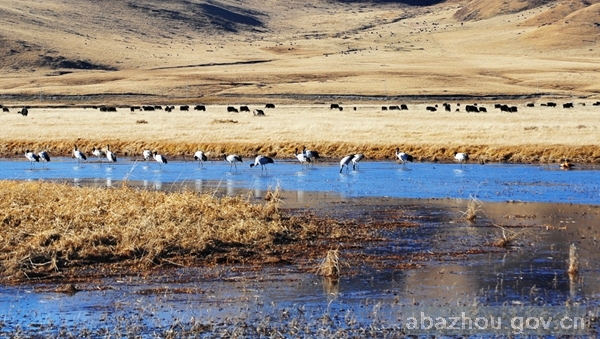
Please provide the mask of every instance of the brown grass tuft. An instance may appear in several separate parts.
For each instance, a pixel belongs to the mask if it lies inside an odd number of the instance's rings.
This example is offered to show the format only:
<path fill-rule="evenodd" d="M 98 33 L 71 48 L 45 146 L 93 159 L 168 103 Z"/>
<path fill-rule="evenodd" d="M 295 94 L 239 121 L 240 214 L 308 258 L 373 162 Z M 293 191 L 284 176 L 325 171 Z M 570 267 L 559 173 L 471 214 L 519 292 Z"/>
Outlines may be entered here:
<path fill-rule="evenodd" d="M 278 203 L 282 202 L 281 195 L 280 187 L 278 186 L 274 189 L 276 190 L 272 190 L 270 187 L 265 195 L 264 200 L 266 201 L 270 201 Z"/>
<path fill-rule="evenodd" d="M 317 268 L 317 274 L 326 277 L 337 279 L 340 277 L 341 267 L 341 262 L 339 256 L 339 249 L 329 250 L 326 255 L 326 256 Z"/>
<path fill-rule="evenodd" d="M 472 196 L 467 206 L 467 210 L 465 211 L 461 211 L 462 215 L 461 218 L 462 220 L 466 220 L 470 222 L 474 222 L 477 217 L 477 214 L 483 211 L 483 203 L 478 199 Z"/>
<path fill-rule="evenodd" d="M 491 246 L 500 247 L 506 247 L 511 245 L 515 240 L 519 239 L 522 235 L 521 233 L 515 232 L 510 232 L 510 234 L 506 234 L 508 233 L 506 228 L 501 226 L 495 225 L 493 225 L 500 228 L 502 232 L 502 236 L 494 241 Z"/>

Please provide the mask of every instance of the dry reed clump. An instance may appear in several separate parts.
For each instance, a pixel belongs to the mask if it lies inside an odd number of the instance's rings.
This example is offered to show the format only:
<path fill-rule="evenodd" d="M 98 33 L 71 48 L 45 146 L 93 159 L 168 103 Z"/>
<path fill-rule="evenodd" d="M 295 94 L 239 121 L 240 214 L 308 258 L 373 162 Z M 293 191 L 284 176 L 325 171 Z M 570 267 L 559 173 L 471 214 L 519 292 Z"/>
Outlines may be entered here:
<path fill-rule="evenodd" d="M 221 198 L 189 191 L 170 193 L 133 188 L 125 186 L 112 189 L 84 187 L 75 187 L 65 184 L 41 182 L 23 182 L 1 181 L 0 189 L 0 267 L 5 278 L 19 279 L 45 276 L 55 273 L 92 264 L 121 262 L 133 266 L 149 267 L 155 265 L 202 260 L 224 261 L 237 260 L 248 253 L 261 253 L 284 235 L 286 239 L 302 239 L 314 234 L 316 226 L 308 221 L 283 216 L 277 207 L 277 198 L 262 204 L 253 204 L 241 197 L 225 197 Z"/>
<path fill-rule="evenodd" d="M 466 220 L 470 222 L 474 222 L 477 217 L 477 213 L 483 212 L 483 203 L 478 199 L 474 197 L 471 197 L 471 199 L 468 204 L 467 206 L 467 210 L 465 211 L 461 211 L 462 215 L 461 218 L 462 220 Z"/>
<path fill-rule="evenodd" d="M 334 279 L 338 279 L 340 276 L 342 263 L 339 256 L 339 249 L 333 250 L 328 250 L 326 256 L 317 268 L 317 274 L 326 277 Z"/>
<path fill-rule="evenodd" d="M 454 152 L 458 150 L 468 152 L 472 163 L 503 162 L 526 163 L 557 163 L 566 157 L 582 163 L 600 163 L 600 153 L 597 146 L 588 146 L 570 147 L 559 145 L 551 147 L 543 145 L 499 146 L 473 145 L 457 148 L 433 144 L 393 144 L 389 145 L 339 142 L 274 141 L 262 143 L 241 141 L 237 142 L 221 142 L 204 139 L 204 142 L 191 142 L 153 139 L 149 140 L 139 140 L 101 139 L 95 140 L 72 139 L 68 140 L 51 140 L 36 142 L 29 140 L 5 141 L 0 148 L 0 156 L 11 156 L 22 157 L 27 149 L 48 151 L 51 156 L 71 156 L 73 145 L 77 145 L 83 152 L 89 154 L 93 147 L 103 147 L 109 143 L 116 156 L 141 157 L 144 149 L 158 150 L 168 157 L 190 159 L 196 150 L 203 150 L 211 160 L 217 160 L 224 153 L 235 153 L 245 157 L 254 157 L 258 154 L 284 159 L 295 160 L 294 149 L 304 147 L 318 151 L 323 160 L 338 160 L 345 155 L 359 152 L 364 154 L 366 158 L 373 160 L 385 160 L 396 161 L 395 151 L 396 147 L 411 154 L 418 161 L 445 162 L 454 162 Z"/>
<path fill-rule="evenodd" d="M 275 206 L 282 202 L 281 195 L 281 191 L 279 186 L 278 186 L 273 190 L 269 187 L 267 192 L 264 197 L 265 202 L 266 201 L 271 201 L 276 203 L 278 203 L 273 205 Z"/>
<path fill-rule="evenodd" d="M 510 234 L 506 234 L 509 233 L 506 228 L 498 225 L 493 225 L 500 228 L 502 232 L 502 236 L 495 240 L 492 244 L 493 246 L 498 247 L 506 247 L 510 245 L 516 240 L 523 236 L 523 234 L 519 232 L 510 232 Z"/>

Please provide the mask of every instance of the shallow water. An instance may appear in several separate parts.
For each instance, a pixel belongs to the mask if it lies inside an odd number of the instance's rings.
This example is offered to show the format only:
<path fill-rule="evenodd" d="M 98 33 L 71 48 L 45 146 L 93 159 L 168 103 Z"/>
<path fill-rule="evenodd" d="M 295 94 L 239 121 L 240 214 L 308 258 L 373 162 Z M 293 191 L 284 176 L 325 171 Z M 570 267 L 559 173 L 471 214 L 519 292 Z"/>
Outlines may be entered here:
<path fill-rule="evenodd" d="M 226 162 L 209 162 L 202 169 L 194 162 L 172 162 L 159 169 L 157 164 L 138 163 L 124 159 L 117 164 L 95 163 L 79 164 L 65 157 L 32 170 L 29 163 L 22 161 L 0 161 L 2 179 L 33 180 L 57 179 L 84 185 L 113 186 L 125 178 L 152 189 L 167 189 L 185 186 L 202 191 L 217 189 L 232 194 L 249 190 L 262 197 L 269 187 L 280 186 L 284 191 L 284 206 L 291 208 L 309 208 L 336 218 L 353 218 L 367 221 L 382 211 L 398 209 L 420 226 L 382 230 L 392 240 L 384 243 L 372 242 L 358 248 L 341 248 L 341 258 L 374 257 L 385 263 L 385 270 L 359 260 L 344 268 L 341 280 L 334 282 L 287 265 L 259 269 L 238 265 L 202 269 L 190 268 L 156 273 L 150 276 L 115 277 L 76 285 L 81 291 L 72 295 L 55 292 L 56 284 L 38 284 L 0 287 L 0 335 L 18 332 L 58 337 L 64 331 L 90 337 L 138 335 L 149 337 L 198 331 L 201 337 L 282 337 L 340 337 L 335 333 L 342 329 L 346 335 L 360 337 L 392 337 L 402 331 L 401 314 L 414 307 L 457 308 L 468 306 L 547 306 L 582 305 L 597 314 L 600 307 L 600 246 L 600 199 L 596 167 L 561 172 L 554 166 L 496 164 L 474 165 L 415 163 L 405 167 L 392 162 L 364 162 L 359 170 L 340 173 L 337 164 L 318 164 L 307 169 L 294 162 L 277 162 L 265 172 L 245 165 L 231 171 Z M 475 224 L 460 219 L 472 195 L 485 202 Z M 566 273 L 570 244 L 577 244 L 581 272 L 574 277 Z M 520 236 L 507 248 L 497 248 L 489 244 L 503 235 L 499 226 Z M 392 268 L 400 254 L 416 265 L 412 268 Z M 317 267 L 317 260 L 306 264 Z"/>
<path fill-rule="evenodd" d="M 307 167 L 291 161 L 277 161 L 264 170 L 249 167 L 250 159 L 231 169 L 229 163 L 222 161 L 207 162 L 201 167 L 195 162 L 173 161 L 160 167 L 154 162 L 137 162 L 124 158 L 114 164 L 91 162 L 79 164 L 71 158 L 55 158 L 51 163 L 31 165 L 28 161 L 0 161 L 0 179 L 21 180 L 60 179 L 76 183 L 87 180 L 110 186 L 115 182 L 123 180 L 139 181 L 148 188 L 163 189 L 184 184 L 199 190 L 209 190 L 217 187 L 224 188 L 232 194 L 242 189 L 257 190 L 279 187 L 287 191 L 330 192 L 346 197 L 444 198 L 466 199 L 473 197 L 486 201 L 556 202 L 584 204 L 600 204 L 600 168 L 589 166 L 566 171 L 558 169 L 558 165 L 468 164 L 410 163 L 406 167 L 393 162 L 374 162 L 364 161 L 356 171 L 351 170 L 339 173 L 339 165 L 334 163 L 318 163 Z"/>

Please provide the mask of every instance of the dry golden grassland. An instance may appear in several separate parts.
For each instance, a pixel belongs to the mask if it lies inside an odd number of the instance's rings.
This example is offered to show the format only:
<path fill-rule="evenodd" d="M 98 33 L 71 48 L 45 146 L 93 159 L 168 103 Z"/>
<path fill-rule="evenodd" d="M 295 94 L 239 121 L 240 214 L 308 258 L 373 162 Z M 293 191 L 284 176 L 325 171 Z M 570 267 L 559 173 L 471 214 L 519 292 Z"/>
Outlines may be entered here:
<path fill-rule="evenodd" d="M 192 157 L 195 150 L 202 150 L 215 160 L 225 153 L 236 153 L 250 157 L 261 154 L 283 159 L 294 159 L 294 148 L 305 146 L 319 151 L 322 156 L 335 159 L 350 153 L 362 152 L 370 159 L 393 159 L 396 147 L 412 154 L 418 161 L 452 161 L 454 152 L 468 152 L 474 161 L 557 162 L 566 157 L 578 163 L 597 163 L 600 159 L 600 149 L 598 142 L 600 106 L 576 104 L 574 109 L 543 107 L 537 102 L 533 108 L 518 104 L 519 113 L 502 113 L 490 103 L 478 103 L 487 108 L 488 113 L 465 113 L 463 104 L 460 112 L 454 112 L 456 105 L 452 102 L 453 112 L 444 112 L 440 102 L 437 112 L 428 112 L 424 103 L 408 104 L 409 111 L 381 111 L 381 105 L 353 105 L 350 101 L 343 111 L 331 110 L 327 104 L 299 105 L 279 105 L 274 109 L 264 109 L 264 105 L 249 105 L 250 109 L 257 108 L 265 110 L 266 116 L 258 117 L 249 112 L 228 113 L 224 105 L 209 105 L 206 112 L 194 111 L 182 112 L 177 105 L 174 112 L 156 111 L 130 111 L 128 107 L 118 108 L 118 112 L 101 112 L 92 108 L 31 108 L 28 117 L 12 114 L 0 114 L 0 120 L 4 131 L 0 137 L 0 155 L 21 157 L 27 148 L 37 151 L 46 150 L 53 156 L 70 156 L 74 145 L 89 154 L 92 147 L 105 148 L 108 143 L 117 155 L 140 157 L 143 149 L 155 150 L 171 158 Z"/>
<path fill-rule="evenodd" d="M 212 263 L 251 260 L 252 256 L 263 258 L 271 255 L 276 242 L 293 242 L 313 236 L 317 231 L 317 225 L 308 219 L 284 216 L 278 208 L 278 200 L 274 199 L 262 204 L 254 204 L 244 197 L 217 197 L 188 191 L 173 193 L 138 189 L 125 186 L 112 189 L 76 187 L 58 183 L 1 181 L 0 186 L 0 270 L 4 279 L 22 280 L 28 278 L 60 276 L 80 271 L 85 266 L 114 263 L 132 267 L 154 267 L 158 265 L 183 265 L 200 262 Z"/>

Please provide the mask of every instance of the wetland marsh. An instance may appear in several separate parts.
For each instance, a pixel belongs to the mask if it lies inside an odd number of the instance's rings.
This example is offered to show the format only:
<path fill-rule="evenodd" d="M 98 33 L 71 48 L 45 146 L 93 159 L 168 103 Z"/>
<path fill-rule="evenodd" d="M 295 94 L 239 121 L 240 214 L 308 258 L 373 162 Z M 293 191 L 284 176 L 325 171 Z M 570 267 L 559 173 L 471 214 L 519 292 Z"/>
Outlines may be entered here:
<path fill-rule="evenodd" d="M 268 220 L 281 220 L 285 236 L 270 236 L 244 245 L 223 241 L 209 251 L 191 253 L 183 248 L 155 255 L 154 264 L 144 264 L 136 257 L 117 259 L 116 266 L 108 262 L 53 269 L 26 283 L 4 285 L 0 294 L 3 311 L 1 333 L 61 337 L 75 333 L 80 337 L 134 336 L 155 337 L 183 336 L 198 337 L 240 336 L 245 337 L 403 337 L 406 333 L 401 314 L 416 306 L 439 307 L 555 306 L 580 305 L 595 315 L 599 308 L 597 251 L 600 190 L 594 179 L 598 170 L 592 165 L 565 171 L 553 165 L 411 163 L 405 167 L 392 161 L 365 161 L 358 170 L 339 173 L 339 164 L 324 161 L 307 167 L 291 160 L 277 161 L 264 172 L 245 163 L 236 170 L 224 161 L 209 161 L 202 166 L 192 161 L 172 161 L 162 167 L 122 157 L 117 164 L 93 162 L 79 164 L 71 158 L 59 158 L 32 170 L 30 162 L 13 159 L 0 162 L 4 180 L 22 185 L 56 185 L 69 190 L 88 189 L 86 201 L 100 200 L 85 209 L 106 205 L 102 192 L 114 191 L 117 196 L 167 193 L 170 199 L 190 202 L 205 195 L 230 206 L 230 197 L 262 206 L 276 203 L 263 200 L 277 189 L 276 210 L 268 209 Z M 328 251 L 338 249 L 342 265 L 339 279 L 318 276 L 317 268 Z M 576 244 L 580 268 L 577 275 L 567 274 L 570 244 Z M 112 242 L 97 241 L 95 247 L 116 253 L 120 237 L 113 232 Z M 596 333 L 595 317 L 587 317 L 587 333 Z M 309 223 L 302 233 L 285 223 L 294 218 L 296 226 Z M 476 218 L 464 218 L 471 208 Z"/>

